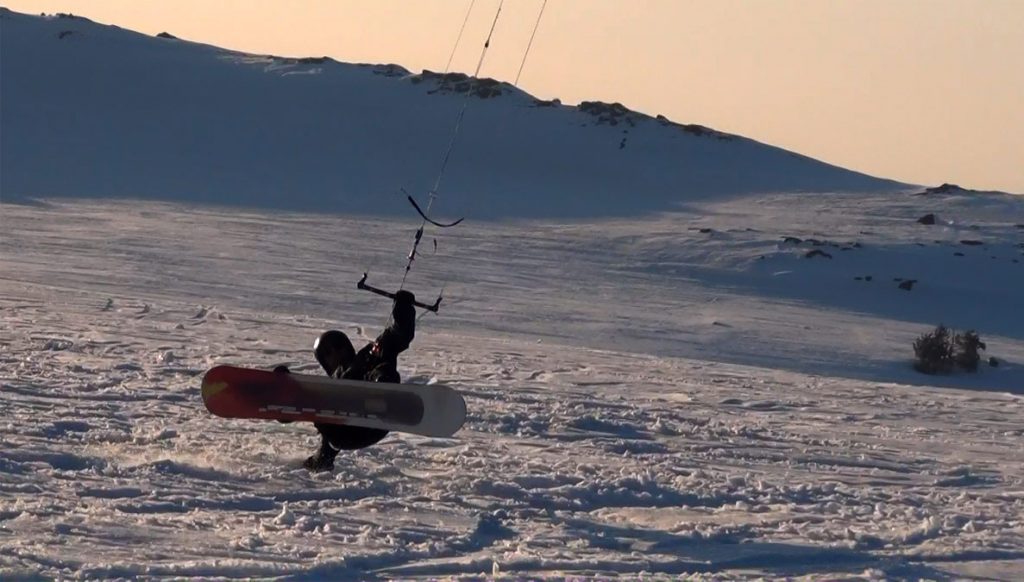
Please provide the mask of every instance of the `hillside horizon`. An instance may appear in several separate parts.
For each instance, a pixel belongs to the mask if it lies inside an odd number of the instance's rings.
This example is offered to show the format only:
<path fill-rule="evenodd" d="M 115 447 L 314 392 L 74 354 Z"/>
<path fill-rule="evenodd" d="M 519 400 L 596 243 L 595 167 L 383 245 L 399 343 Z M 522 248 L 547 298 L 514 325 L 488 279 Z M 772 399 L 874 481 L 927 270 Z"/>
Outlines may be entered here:
<path fill-rule="evenodd" d="M 913 186 L 852 171 L 753 140 L 596 101 L 571 106 L 535 98 L 509 84 L 488 79 L 471 82 L 464 74 L 412 73 L 397 65 L 348 64 L 324 57 L 292 58 L 242 53 L 163 35 L 149 36 L 75 16 L 50 17 L 29 16 L 4 9 L 2 21 L 4 63 L 2 192 L 6 200 L 34 197 L 136 198 L 382 215 L 408 212 L 403 190 L 423 200 L 433 185 L 467 90 L 474 92 L 440 188 L 440 212 L 487 218 L 627 216 L 677 209 L 690 202 L 768 192 L 866 192 L 907 190 Z"/>

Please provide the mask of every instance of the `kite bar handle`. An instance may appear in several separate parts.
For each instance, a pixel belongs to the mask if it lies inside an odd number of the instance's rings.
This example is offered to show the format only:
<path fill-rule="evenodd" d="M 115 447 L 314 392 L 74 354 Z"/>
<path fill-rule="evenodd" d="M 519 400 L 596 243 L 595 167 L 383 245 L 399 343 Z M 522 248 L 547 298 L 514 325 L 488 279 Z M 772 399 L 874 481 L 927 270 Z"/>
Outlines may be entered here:
<path fill-rule="evenodd" d="M 366 281 L 368 274 L 364 273 L 362 277 L 357 284 L 357 288 L 361 290 L 366 290 L 371 292 L 388 298 L 394 300 L 396 296 L 394 293 L 391 293 L 367 284 Z M 422 303 L 418 301 L 413 302 L 414 305 L 432 312 L 437 313 L 443 297 L 439 295 L 436 301 L 431 305 Z"/>

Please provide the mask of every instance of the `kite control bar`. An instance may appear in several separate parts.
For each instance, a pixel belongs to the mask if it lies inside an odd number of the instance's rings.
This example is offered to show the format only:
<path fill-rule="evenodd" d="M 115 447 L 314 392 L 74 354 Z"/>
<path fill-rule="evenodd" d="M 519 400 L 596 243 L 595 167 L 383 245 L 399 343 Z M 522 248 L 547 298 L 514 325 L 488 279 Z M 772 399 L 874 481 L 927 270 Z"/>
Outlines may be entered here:
<path fill-rule="evenodd" d="M 417 255 L 418 248 L 423 236 L 425 223 L 429 223 L 440 228 L 449 228 L 462 223 L 463 217 L 449 223 L 441 223 L 429 217 L 412 196 L 407 194 L 403 188 L 402 193 L 406 193 L 407 199 L 424 221 L 416 231 L 412 248 L 407 257 L 408 261 L 405 267 L 405 274 L 402 280 L 403 287 Z M 365 271 L 362 277 L 357 284 L 357 289 L 367 290 L 376 294 L 395 300 L 397 295 L 366 284 L 368 275 Z M 439 294 L 437 300 L 431 305 L 414 300 L 413 305 L 432 312 L 437 313 L 443 296 Z M 433 246 L 436 252 L 437 246 L 436 239 Z M 431 192 L 431 201 L 435 195 L 435 192 Z M 429 204 L 427 210 L 429 211 Z"/>
<path fill-rule="evenodd" d="M 368 276 L 365 272 L 357 284 L 357 289 L 366 290 L 374 293 L 394 300 L 397 295 L 374 287 L 369 285 L 365 282 Z M 443 297 L 439 296 L 438 297 L 434 304 L 432 305 L 425 304 L 418 301 L 413 302 L 414 305 L 432 312 L 437 313 Z"/>

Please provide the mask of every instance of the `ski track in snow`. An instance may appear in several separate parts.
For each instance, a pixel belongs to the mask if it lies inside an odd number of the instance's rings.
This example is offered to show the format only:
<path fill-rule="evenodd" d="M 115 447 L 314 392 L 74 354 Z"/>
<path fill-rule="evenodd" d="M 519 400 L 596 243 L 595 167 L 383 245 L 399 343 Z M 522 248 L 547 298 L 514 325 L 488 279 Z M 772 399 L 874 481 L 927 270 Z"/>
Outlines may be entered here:
<path fill-rule="evenodd" d="M 466 394 L 468 423 L 452 440 L 393 434 L 377 446 L 340 457 L 334 473 L 311 475 L 299 466 L 319 441 L 310 425 L 214 419 L 201 406 L 201 373 L 219 363 L 316 371 L 310 345 L 318 333 L 333 326 L 367 339 L 385 323 L 386 304 L 353 289 L 364 266 L 385 287 L 400 270 L 411 223 L 124 202 L 57 202 L 1 206 L 4 251 L 0 258 L 0 578 L 248 577 L 331 579 L 680 574 L 721 578 L 772 576 L 851 578 L 986 576 L 1010 580 L 1024 568 L 1022 405 L 1018 391 L 1024 348 L 1017 312 L 987 317 L 1000 333 L 981 335 L 1007 364 L 972 377 L 932 379 L 907 372 L 910 340 L 936 323 L 927 309 L 946 310 L 939 280 L 928 276 L 927 249 L 901 263 L 889 246 L 909 235 L 859 236 L 882 259 L 849 267 L 897 272 L 922 264 L 921 288 L 908 293 L 878 286 L 853 309 L 819 291 L 839 284 L 862 290 L 838 265 L 804 258 L 780 240 L 781 235 L 811 237 L 811 228 L 783 200 L 766 197 L 747 215 L 729 203 L 701 213 L 604 224 L 478 224 L 445 234 L 437 255 L 424 254 L 409 284 L 424 297 L 448 282 L 441 318 L 427 317 L 400 367 L 407 382 L 446 382 Z M 803 295 L 774 286 L 772 273 L 784 270 L 819 286 Z M 996 224 L 987 235 L 1010 270 L 1016 242 Z M 868 228 L 846 214 L 823 228 L 842 240 Z M 889 319 L 894 302 L 915 298 L 922 321 Z M 768 230 L 785 211 L 789 226 Z M 860 216 L 879 231 L 882 218 Z"/>

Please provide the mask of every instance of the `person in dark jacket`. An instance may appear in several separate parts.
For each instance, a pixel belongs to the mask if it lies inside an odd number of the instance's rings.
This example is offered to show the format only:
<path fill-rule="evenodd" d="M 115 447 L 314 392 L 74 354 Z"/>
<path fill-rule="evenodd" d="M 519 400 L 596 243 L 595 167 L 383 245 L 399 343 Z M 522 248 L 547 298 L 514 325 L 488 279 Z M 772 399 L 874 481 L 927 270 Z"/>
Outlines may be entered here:
<path fill-rule="evenodd" d="M 416 313 L 414 293 L 402 290 L 394 294 L 390 323 L 380 335 L 357 352 L 346 334 L 337 330 L 329 330 L 320 335 L 314 344 L 315 357 L 327 374 L 333 378 L 355 379 L 376 382 L 401 383 L 401 378 L 397 368 L 397 356 L 409 347 L 415 336 Z M 340 450 L 354 450 L 364 448 L 377 443 L 387 435 L 388 430 L 324 423 L 313 423 L 322 437 L 319 452 L 305 460 L 303 467 L 316 472 L 333 470 L 335 458 Z"/>

